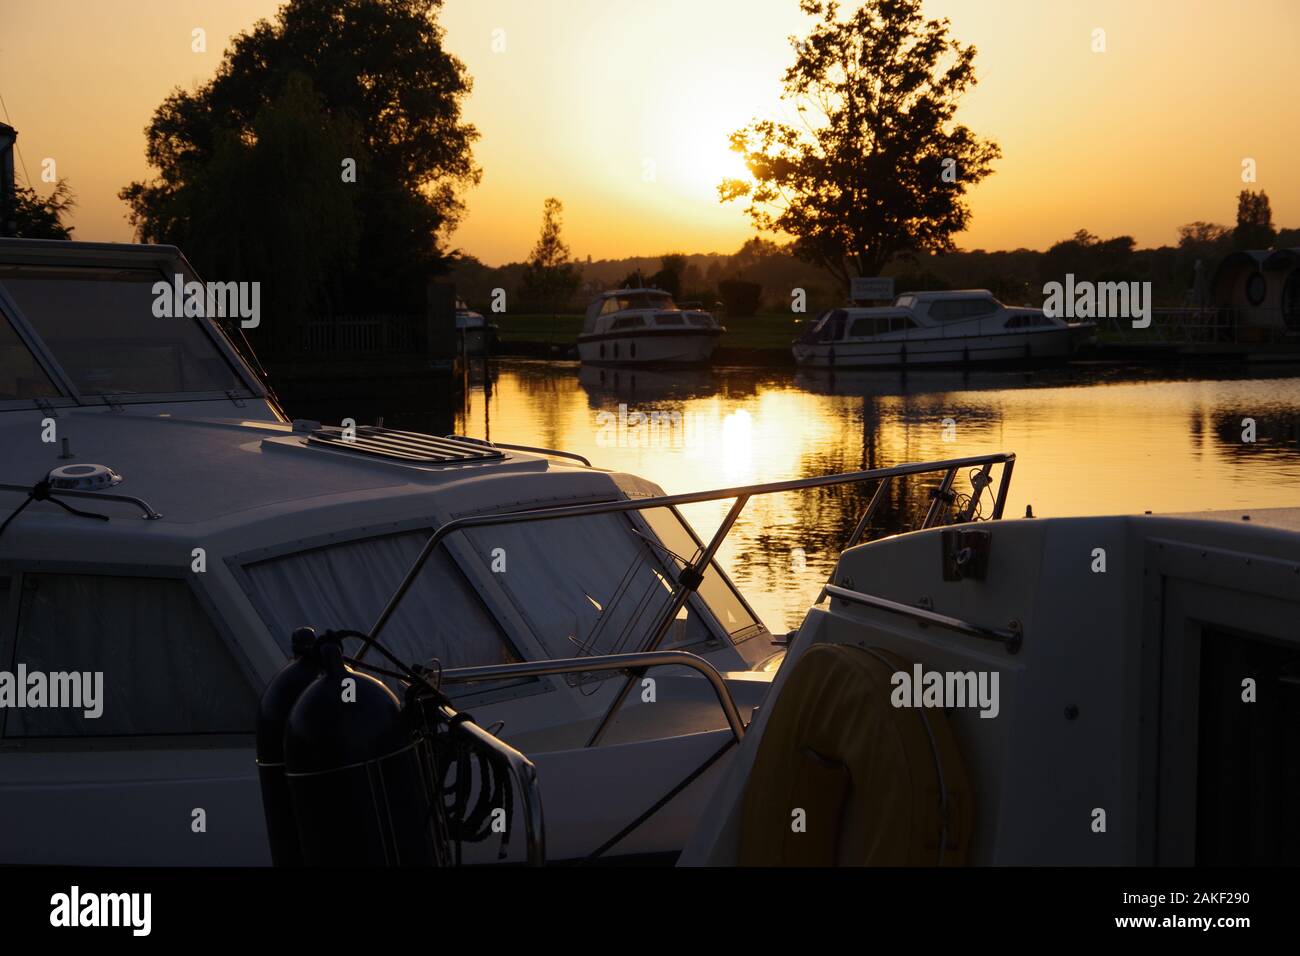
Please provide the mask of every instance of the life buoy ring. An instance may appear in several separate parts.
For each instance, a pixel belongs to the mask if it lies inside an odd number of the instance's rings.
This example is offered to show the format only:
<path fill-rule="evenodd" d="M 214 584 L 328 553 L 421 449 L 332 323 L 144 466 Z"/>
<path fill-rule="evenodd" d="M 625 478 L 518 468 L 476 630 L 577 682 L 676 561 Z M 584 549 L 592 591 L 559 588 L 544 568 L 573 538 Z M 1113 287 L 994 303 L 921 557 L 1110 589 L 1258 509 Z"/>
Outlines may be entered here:
<path fill-rule="evenodd" d="M 759 745 L 742 802 L 738 862 L 742 865 L 777 866 L 824 866 L 845 865 L 916 866 L 961 865 L 966 862 L 974 809 L 968 774 L 945 715 L 941 709 L 895 708 L 891 703 L 891 675 L 912 665 L 888 651 L 845 645 L 817 644 L 804 653 L 778 695 Z"/>

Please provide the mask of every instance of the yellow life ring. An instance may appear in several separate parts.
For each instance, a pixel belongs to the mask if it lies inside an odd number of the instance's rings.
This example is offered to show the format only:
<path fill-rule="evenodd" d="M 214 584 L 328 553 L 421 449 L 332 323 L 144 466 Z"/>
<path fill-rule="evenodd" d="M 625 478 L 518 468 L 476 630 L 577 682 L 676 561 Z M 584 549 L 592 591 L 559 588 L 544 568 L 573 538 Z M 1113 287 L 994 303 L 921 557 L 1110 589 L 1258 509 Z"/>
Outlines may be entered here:
<path fill-rule="evenodd" d="M 816 644 L 802 655 L 773 705 L 743 797 L 739 864 L 763 866 L 914 866 L 963 865 L 966 861 L 973 818 L 973 797 L 966 768 L 942 709 L 896 708 L 890 702 L 892 674 L 911 669 L 910 663 L 886 650 L 834 644 Z"/>

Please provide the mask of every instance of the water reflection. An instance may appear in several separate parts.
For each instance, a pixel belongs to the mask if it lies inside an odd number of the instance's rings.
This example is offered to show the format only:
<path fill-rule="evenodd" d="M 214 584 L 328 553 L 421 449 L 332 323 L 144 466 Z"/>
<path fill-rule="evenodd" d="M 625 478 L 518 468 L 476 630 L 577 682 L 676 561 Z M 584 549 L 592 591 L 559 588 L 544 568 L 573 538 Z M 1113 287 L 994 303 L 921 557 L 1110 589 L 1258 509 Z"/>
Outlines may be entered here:
<path fill-rule="evenodd" d="M 1300 378 L 1295 368 L 1245 372 L 1205 370 L 1157 378 L 1110 366 L 1040 372 L 796 374 L 790 370 L 719 369 L 678 372 L 581 369 L 575 364 L 511 361 L 498 364 L 486 393 L 480 379 L 455 423 L 458 433 L 575 451 L 601 467 L 640 474 L 671 493 L 1006 451 L 1019 455 L 1006 515 L 1022 515 L 1028 504 L 1040 516 L 1300 506 Z M 719 556 L 773 632 L 797 626 L 870 498 L 873 487 L 843 487 L 751 499 Z M 878 534 L 915 524 L 928 508 L 936 478 L 895 482 L 872 532 Z M 703 536 L 722 520 L 729 503 L 714 502 L 683 509 Z M 1255 442 L 1243 441 L 1244 419 L 1254 419 Z"/>

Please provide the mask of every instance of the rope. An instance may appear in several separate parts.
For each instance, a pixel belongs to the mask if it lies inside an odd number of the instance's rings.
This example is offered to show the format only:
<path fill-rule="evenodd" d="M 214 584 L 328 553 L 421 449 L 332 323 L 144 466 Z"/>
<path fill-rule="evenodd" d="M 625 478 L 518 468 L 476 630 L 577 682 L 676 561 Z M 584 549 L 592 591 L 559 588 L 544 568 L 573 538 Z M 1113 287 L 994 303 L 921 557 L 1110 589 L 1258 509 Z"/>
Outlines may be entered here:
<path fill-rule="evenodd" d="M 666 805 L 711 767 L 733 746 L 737 743 L 737 737 L 731 736 L 724 745 L 645 811 L 585 858 L 582 863 L 592 863 L 636 829 Z"/>
<path fill-rule="evenodd" d="M 456 733 L 459 724 L 473 721 L 471 714 L 458 712 L 448 721 L 441 716 L 439 707 L 451 708 L 451 702 L 440 690 L 441 663 L 435 660 L 430 668 L 408 667 L 379 642 L 358 630 L 327 630 L 318 640 L 350 638 L 362 640 L 365 647 L 373 647 L 400 670 L 392 671 L 349 658 L 344 659 L 366 670 L 408 683 L 406 698 L 408 712 L 418 714 L 418 725 L 414 728 L 430 759 L 429 780 L 431 795 L 442 812 L 442 824 L 455 849 L 456 863 L 460 864 L 462 844 L 480 842 L 492 835 L 491 821 L 495 810 L 502 809 L 507 824 L 501 835 L 498 859 L 507 857 L 514 798 L 509 768 L 495 752 L 481 749 L 467 733 Z M 476 774 L 479 781 L 477 800 L 471 801 Z"/>
<path fill-rule="evenodd" d="M 0 537 L 12 522 L 20 514 L 34 501 L 49 501 L 75 516 L 105 521 L 111 520 L 107 515 L 79 510 L 69 505 L 56 497 L 57 491 L 45 478 L 35 484 L 27 493 L 27 497 L 0 525 Z"/>

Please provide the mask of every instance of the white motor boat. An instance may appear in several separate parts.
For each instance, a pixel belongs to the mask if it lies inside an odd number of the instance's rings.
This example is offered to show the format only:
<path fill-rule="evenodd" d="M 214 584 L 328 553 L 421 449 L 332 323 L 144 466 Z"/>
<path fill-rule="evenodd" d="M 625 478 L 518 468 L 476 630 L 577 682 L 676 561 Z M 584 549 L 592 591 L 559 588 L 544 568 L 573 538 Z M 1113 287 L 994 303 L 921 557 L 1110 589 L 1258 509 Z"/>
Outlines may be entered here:
<path fill-rule="evenodd" d="M 1046 315 L 1042 309 L 1004 306 L 986 290 L 912 292 L 897 297 L 891 307 L 841 308 L 828 311 L 816 319 L 793 346 L 793 355 L 800 366 L 833 368 L 902 367 L 1059 360 L 1067 358 L 1095 336 L 1095 323 L 1068 321 Z"/>
<path fill-rule="evenodd" d="M 1286 731 L 1300 710 L 1300 511 L 1000 521 L 1006 503 L 1015 456 L 996 454 L 675 495 L 560 451 L 367 427 L 288 420 L 217 318 L 154 315 L 154 284 L 197 279 L 175 248 L 0 239 L 0 648 L 0 864 L 258 864 L 271 860 L 252 742 L 258 694 L 289 657 L 291 631 L 304 625 L 365 635 L 356 666 L 373 645 L 432 674 L 477 735 L 517 755 L 508 860 L 638 859 L 694 864 L 1295 862 L 1296 749 Z M 866 482 L 875 489 L 821 597 L 794 635 L 772 636 L 713 559 L 751 497 Z M 930 475 L 930 507 L 913 532 L 862 543 L 893 484 Z M 680 518 L 682 505 L 732 500 L 722 525 L 705 540 Z M 497 841 L 466 844 L 468 862 L 497 861 Z"/>
<path fill-rule="evenodd" d="M 598 849 L 679 780 L 689 783 L 645 826 L 617 842 L 612 855 L 676 855 L 729 751 L 713 764 L 712 755 L 743 732 L 742 716 L 759 703 L 783 651 L 713 560 L 720 538 L 705 546 L 655 486 L 635 476 L 598 470 L 574 454 L 368 427 L 289 420 L 236 345 L 238 324 L 202 315 L 157 314 L 157 290 L 200 281 L 172 247 L 4 239 L 0 241 L 0 642 L 11 670 L 0 674 L 0 863 L 91 864 L 250 864 L 270 861 L 251 737 L 258 695 L 287 659 L 294 628 L 373 631 L 383 647 L 413 665 L 437 662 L 452 699 L 533 759 L 546 790 L 546 858 L 579 859 Z M 86 674 L 82 708 L 16 691 L 25 674 L 38 683 Z M 627 652 L 639 652 L 657 684 L 655 694 L 629 693 Z M 207 814 L 209 838 L 190 830 L 195 807 Z M 486 844 L 467 848 L 467 859 L 492 857 Z M 517 668 L 486 679 L 483 668 Z"/>
<path fill-rule="evenodd" d="M 669 293 L 660 290 L 643 288 L 618 290 L 601 294 L 588 306 L 582 331 L 577 340 L 580 360 L 585 363 L 621 365 L 688 364 L 707 362 L 725 329 L 708 311 L 680 308 Z"/>
<path fill-rule="evenodd" d="M 866 543 L 843 553 L 822 601 L 810 611 L 680 863 L 687 865 L 916 865 L 1149 866 L 1296 865 L 1300 857 L 1292 810 L 1300 796 L 1300 754 L 1293 739 L 1300 695 L 1300 509 L 1018 520 L 922 531 Z"/>
<path fill-rule="evenodd" d="M 482 314 L 469 308 L 462 300 L 456 302 L 455 319 L 458 338 L 462 340 L 457 344 L 465 353 L 473 355 L 481 354 L 491 346 L 496 330 L 496 326 L 488 322 Z"/>

